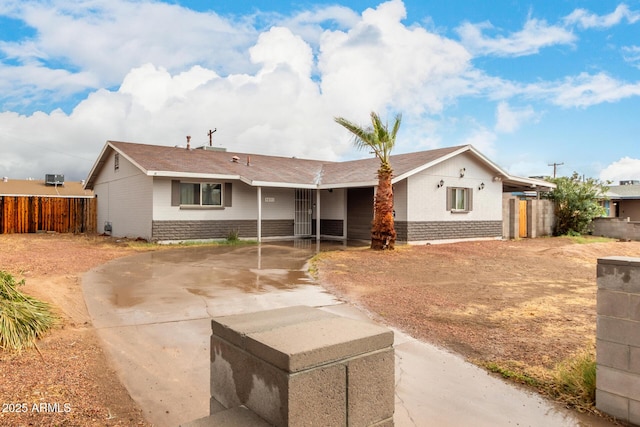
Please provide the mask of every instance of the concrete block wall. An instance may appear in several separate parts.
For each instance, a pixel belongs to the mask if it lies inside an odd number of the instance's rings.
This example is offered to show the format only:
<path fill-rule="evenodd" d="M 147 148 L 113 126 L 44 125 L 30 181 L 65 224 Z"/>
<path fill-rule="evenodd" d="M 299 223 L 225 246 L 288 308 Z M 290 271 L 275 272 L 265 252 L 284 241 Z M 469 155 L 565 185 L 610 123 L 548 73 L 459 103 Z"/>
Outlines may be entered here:
<path fill-rule="evenodd" d="M 528 200 L 527 205 L 528 237 L 535 238 L 545 236 L 549 236 L 553 234 L 555 225 L 555 207 L 553 201 L 545 199 L 537 199 L 533 200 Z"/>
<path fill-rule="evenodd" d="M 596 405 L 598 409 L 628 423 L 640 425 L 640 258 L 618 257 L 609 257 L 598 260 L 597 273 L 598 290 L 597 295 L 597 378 Z"/>
<path fill-rule="evenodd" d="M 596 218 L 593 222 L 593 235 L 608 237 L 620 239 L 640 241 L 640 221 L 631 221 L 627 218 Z"/>
<path fill-rule="evenodd" d="M 299 306 L 260 312 L 215 318 L 212 322 L 211 353 L 211 403 L 212 417 L 216 416 L 215 408 L 221 404 L 226 408 L 244 406 L 271 425 L 278 426 L 305 426 L 320 425 L 343 426 L 393 426 L 394 400 L 394 356 L 392 331 L 373 324 L 342 317 L 310 307 Z"/>
<path fill-rule="evenodd" d="M 556 220 L 554 202 L 546 199 L 529 199 L 527 202 L 527 237 L 534 238 L 545 236 L 549 236 L 553 234 Z M 515 239 L 519 238 L 519 229 L 520 207 L 518 198 L 505 193 L 503 196 L 503 220 L 502 229 L 503 237 L 507 239 Z"/>
<path fill-rule="evenodd" d="M 510 239 L 517 239 L 519 236 L 519 200 L 516 198 L 505 193 L 503 196 L 503 238 Z"/>

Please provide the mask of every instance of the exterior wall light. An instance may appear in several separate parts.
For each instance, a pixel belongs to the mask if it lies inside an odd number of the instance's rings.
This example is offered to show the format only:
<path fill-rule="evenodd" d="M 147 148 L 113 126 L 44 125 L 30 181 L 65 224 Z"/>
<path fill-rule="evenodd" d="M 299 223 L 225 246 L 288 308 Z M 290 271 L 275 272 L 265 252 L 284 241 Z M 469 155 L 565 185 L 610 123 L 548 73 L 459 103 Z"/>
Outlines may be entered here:
<path fill-rule="evenodd" d="M 460 176 L 461 178 L 464 177 L 466 170 L 466 168 L 461 168 L 460 171 Z"/>
<path fill-rule="evenodd" d="M 437 188 L 441 188 L 444 184 L 444 180 L 441 179 L 437 185 Z"/>
<path fill-rule="evenodd" d="M 486 187 L 485 186 L 484 182 L 483 182 L 479 185 L 478 190 L 482 190 Z"/>

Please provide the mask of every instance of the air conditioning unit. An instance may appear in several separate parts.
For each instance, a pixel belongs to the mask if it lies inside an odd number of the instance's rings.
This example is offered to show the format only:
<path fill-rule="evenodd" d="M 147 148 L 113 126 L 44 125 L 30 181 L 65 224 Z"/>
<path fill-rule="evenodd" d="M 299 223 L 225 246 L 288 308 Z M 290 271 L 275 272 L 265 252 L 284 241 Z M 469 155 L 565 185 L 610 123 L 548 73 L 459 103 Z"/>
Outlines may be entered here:
<path fill-rule="evenodd" d="M 58 174 L 46 174 L 45 177 L 45 184 L 48 185 L 64 185 L 64 175 Z"/>

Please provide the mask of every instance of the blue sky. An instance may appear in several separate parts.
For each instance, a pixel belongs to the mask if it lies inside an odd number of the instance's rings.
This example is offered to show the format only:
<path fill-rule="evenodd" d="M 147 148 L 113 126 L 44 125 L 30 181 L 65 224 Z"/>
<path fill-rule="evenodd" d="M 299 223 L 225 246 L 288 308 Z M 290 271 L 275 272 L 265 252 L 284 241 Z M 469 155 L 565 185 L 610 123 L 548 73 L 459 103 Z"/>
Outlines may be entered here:
<path fill-rule="evenodd" d="M 555 161 L 560 175 L 580 174 L 605 180 L 640 179 L 640 0 L 623 2 L 609 1 L 418 1 L 263 1 L 245 2 L 181 0 L 163 1 L 87 0 L 3 0 L 0 4 L 0 177 L 41 179 L 45 173 L 61 173 L 74 180 L 84 179 L 107 139 L 167 145 L 184 145 L 189 134 L 196 145 L 208 143 L 207 130 L 215 128 L 214 143 L 234 151 L 334 160 L 360 158 L 368 154 L 354 151 L 348 134 L 332 120 L 338 115 L 366 125 L 371 110 L 391 119 L 399 112 L 404 116 L 395 152 L 401 153 L 470 143 L 510 173 L 523 176 L 551 175 Z"/>

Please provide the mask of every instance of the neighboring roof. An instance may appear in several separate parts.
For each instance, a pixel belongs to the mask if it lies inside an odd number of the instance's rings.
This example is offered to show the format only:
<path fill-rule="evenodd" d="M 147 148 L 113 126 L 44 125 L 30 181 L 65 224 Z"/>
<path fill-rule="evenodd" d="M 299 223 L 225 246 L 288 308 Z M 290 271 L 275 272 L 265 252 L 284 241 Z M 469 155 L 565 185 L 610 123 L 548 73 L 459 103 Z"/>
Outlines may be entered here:
<path fill-rule="evenodd" d="M 99 172 L 112 151 L 119 153 L 148 176 L 176 177 L 184 178 L 238 179 L 252 186 L 262 186 L 296 188 L 332 188 L 366 186 L 372 186 L 377 184 L 378 159 L 374 158 L 342 162 L 333 162 L 222 151 L 150 145 L 124 142 L 108 141 L 89 174 L 86 183 L 86 188 L 92 189 Z M 394 171 L 394 183 L 457 155 L 467 152 L 474 156 L 494 172 L 497 179 L 530 189 L 540 186 L 547 188 L 555 188 L 553 184 L 540 180 L 512 177 L 469 145 L 403 154 L 393 155 L 390 160 Z M 238 162 L 233 161 L 234 156 Z"/>
<path fill-rule="evenodd" d="M 640 199 L 640 185 L 636 184 L 634 185 L 629 185 L 609 186 L 609 190 L 607 194 L 609 198 L 614 199 Z"/>
<path fill-rule="evenodd" d="M 6 179 L 8 181 L 0 180 L 0 196 L 38 196 L 55 197 L 78 198 L 89 198 L 94 197 L 93 191 L 84 189 L 84 183 L 80 182 L 66 182 L 61 185 L 45 185 L 44 180 L 18 180 Z"/>

